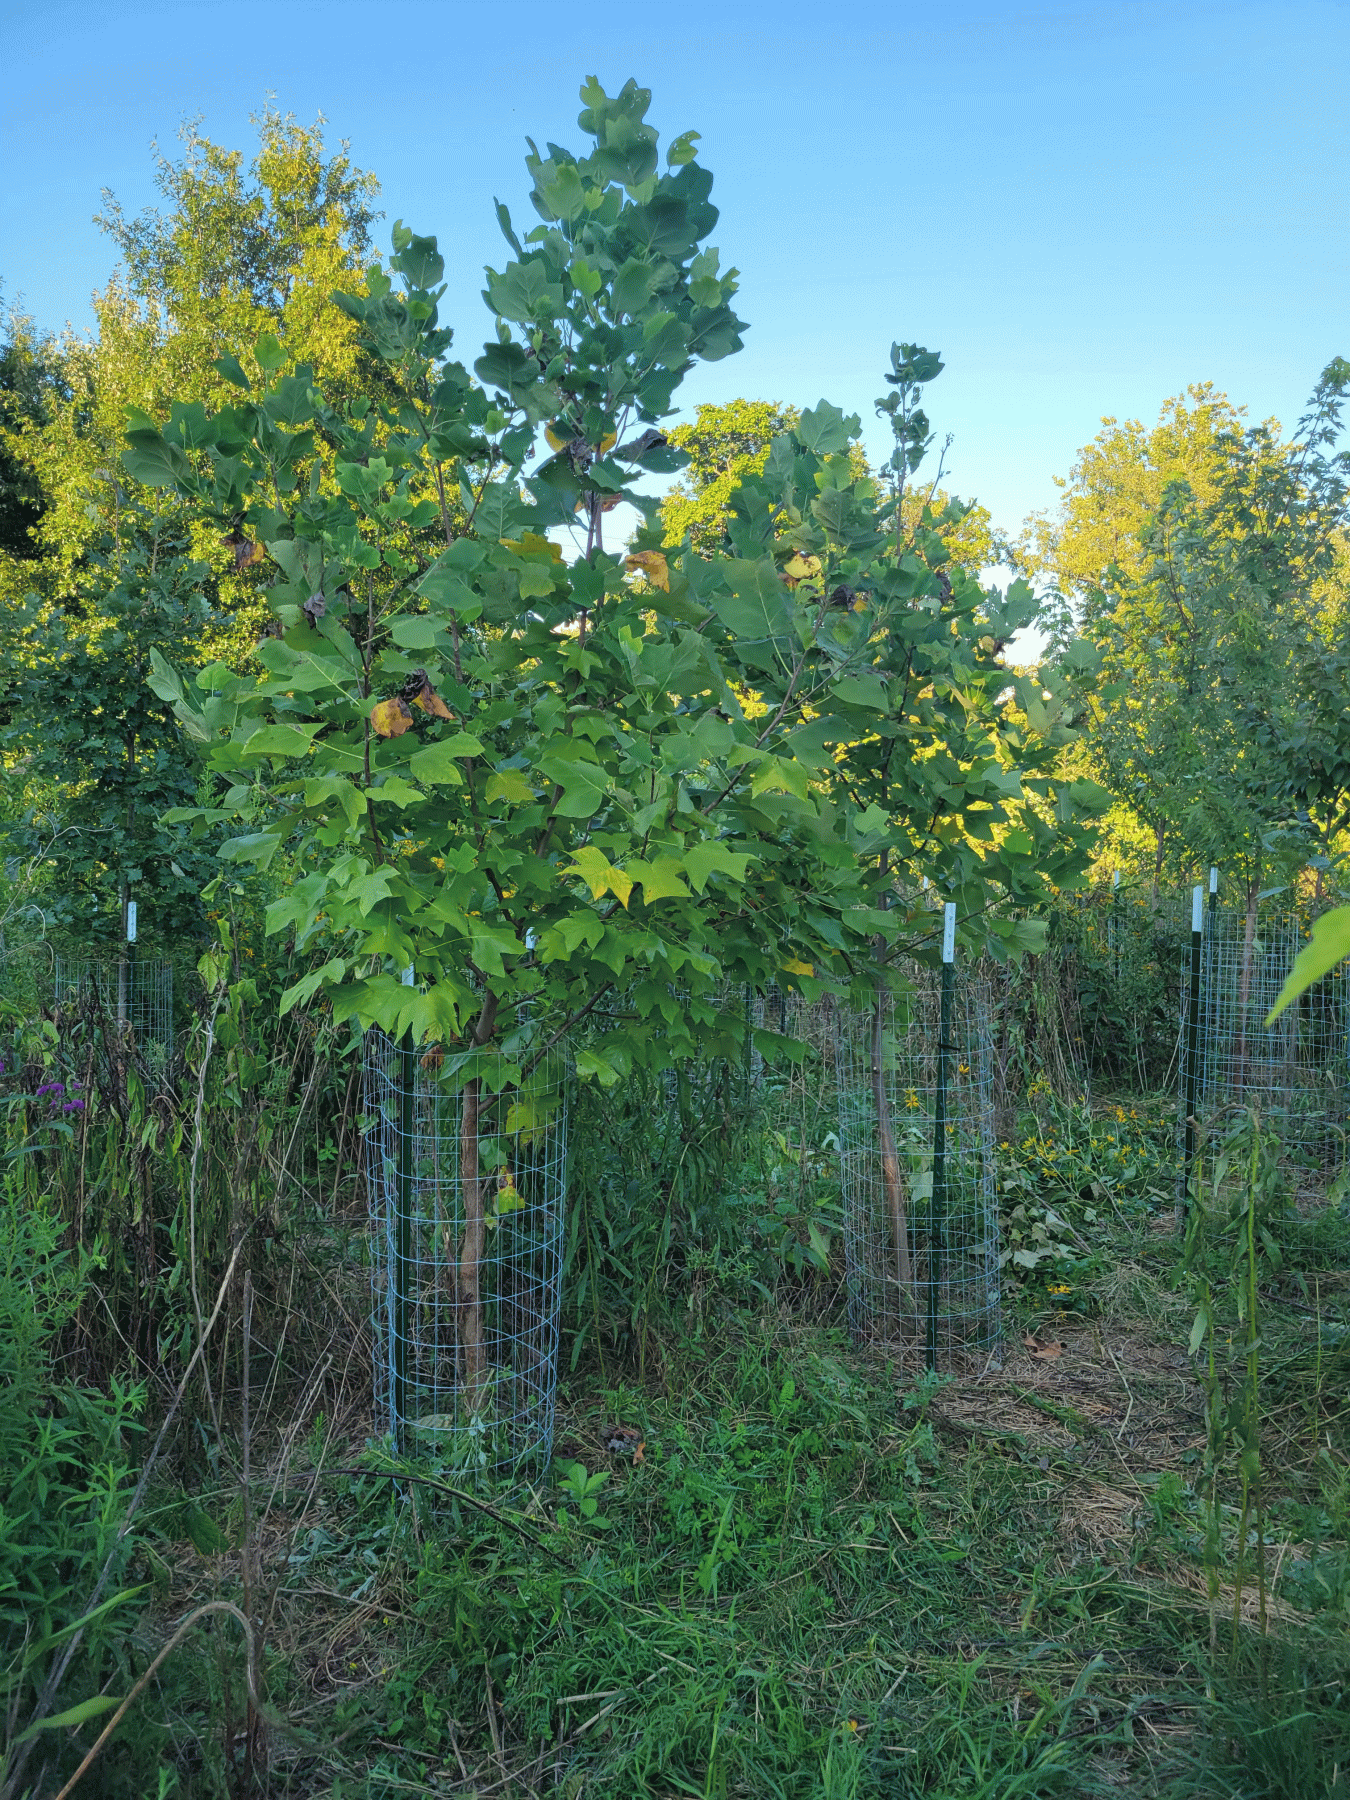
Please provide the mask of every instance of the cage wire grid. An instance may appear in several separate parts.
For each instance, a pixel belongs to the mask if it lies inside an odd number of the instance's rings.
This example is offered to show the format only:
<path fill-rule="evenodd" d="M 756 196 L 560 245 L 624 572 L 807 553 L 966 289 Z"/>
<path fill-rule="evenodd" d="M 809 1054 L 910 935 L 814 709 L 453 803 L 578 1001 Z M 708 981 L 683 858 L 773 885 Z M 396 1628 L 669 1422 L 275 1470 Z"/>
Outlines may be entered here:
<path fill-rule="evenodd" d="M 746 986 L 726 990 L 722 1002 L 726 1009 L 742 1014 L 745 1030 L 745 1049 L 734 1075 L 741 1092 L 746 1118 L 753 1114 L 775 1144 L 775 1174 L 781 1191 L 792 1191 L 798 1204 L 806 1210 L 811 1188 L 829 1160 L 829 1148 L 837 1142 L 836 1049 L 836 1014 L 832 998 L 806 1003 L 800 994 L 771 983 L 762 990 Z M 755 1034 L 792 1039 L 805 1048 L 800 1059 L 769 1060 Z"/>
<path fill-rule="evenodd" d="M 174 972 L 172 963 L 139 958 L 130 954 L 113 960 L 70 960 L 57 957 L 54 970 L 55 1001 L 59 1008 L 93 1004 L 139 1047 L 157 1046 L 167 1063 L 172 1058 L 174 1046 Z"/>
<path fill-rule="evenodd" d="M 555 1050 L 534 1070 L 526 1094 L 509 1088 L 494 1097 L 482 1082 L 477 1129 L 465 1132 L 466 1086 L 489 1070 L 460 1069 L 455 1086 L 441 1079 L 436 1057 L 372 1029 L 364 1042 L 366 1147 L 373 1244 L 373 1311 L 376 1415 L 402 1450 L 430 1457 L 459 1476 L 509 1480 L 546 1465 L 553 1449 L 559 1339 L 567 1126 L 563 1054 Z M 470 1143 L 477 1167 L 482 1219 L 477 1306 L 461 1273 L 467 1232 L 465 1152 Z M 546 1111 L 539 1104 L 545 1094 L 556 1098 Z"/>
<path fill-rule="evenodd" d="M 1118 986 L 1128 973 L 1158 973 L 1165 984 L 1170 976 L 1172 948 L 1182 937 L 1189 946 L 1190 891 L 1165 890 L 1156 892 L 1117 885 L 1078 893 L 1076 901 L 1087 961 L 1077 972 L 1080 1011 L 1093 1014 L 1082 1023 L 1085 1064 L 1103 1071 L 1106 1089 L 1122 1081 L 1142 1092 L 1158 1086 L 1169 1087 L 1174 1079 L 1180 1047 L 1170 1011 L 1155 1019 L 1147 1012 L 1126 1007 L 1123 1018 L 1112 1008 L 1104 1019 L 1100 1010 L 1087 1006 L 1088 991 L 1105 979 L 1109 986 Z"/>
<path fill-rule="evenodd" d="M 880 1042 L 875 1008 L 840 1010 L 836 1049 L 849 1323 L 856 1339 L 886 1341 L 925 1358 L 934 1366 L 955 1366 L 962 1356 L 996 1347 L 1001 1327 L 999 1231 L 994 1154 L 994 1090 L 991 993 L 987 977 L 954 969 L 946 1044 L 941 1037 L 941 977 L 927 969 L 913 972 L 910 992 L 882 996 Z M 878 1053 L 899 1165 L 902 1220 L 898 1224 L 886 1183 L 876 1101 Z"/>
<path fill-rule="evenodd" d="M 1324 1165 L 1344 1162 L 1350 1013 L 1344 975 L 1339 969 L 1318 981 L 1268 1027 L 1264 1022 L 1309 934 L 1306 919 L 1292 911 L 1260 907 L 1249 931 L 1246 910 L 1219 905 L 1205 909 L 1197 1038 L 1197 1092 L 1199 1117 L 1212 1120 L 1227 1107 L 1250 1107 L 1279 1133 L 1287 1153 Z M 1180 1013 L 1183 1045 L 1190 1023 L 1189 956 L 1183 963 Z M 1185 1057 L 1180 1059 L 1178 1140 L 1184 1136 L 1186 1101 Z M 1184 1183 L 1183 1156 L 1178 1155 L 1178 1183 Z"/>

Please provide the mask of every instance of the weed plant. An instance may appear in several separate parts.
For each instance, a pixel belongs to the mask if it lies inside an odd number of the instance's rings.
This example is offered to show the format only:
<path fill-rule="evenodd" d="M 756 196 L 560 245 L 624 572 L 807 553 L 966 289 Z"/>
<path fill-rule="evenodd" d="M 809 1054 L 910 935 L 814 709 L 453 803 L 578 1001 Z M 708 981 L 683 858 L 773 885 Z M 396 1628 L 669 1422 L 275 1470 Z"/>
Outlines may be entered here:
<path fill-rule="evenodd" d="M 136 1540 L 117 1541 L 134 1469 L 145 1399 L 144 1385 L 113 1379 L 103 1388 L 72 1380 L 62 1366 L 60 1342 L 85 1296 L 93 1270 L 62 1247 L 62 1222 L 33 1203 L 25 1191 L 18 1158 L 12 1156 L 0 1177 L 0 1794 L 11 1795 L 14 1762 L 28 1740 L 25 1728 L 75 1626 L 87 1619 L 79 1654 L 66 1671 L 30 1751 L 30 1779 L 54 1782 L 78 1760 L 70 1746 L 71 1729 L 108 1712 L 129 1680 L 132 1630 L 145 1610 L 145 1589 L 127 1578 Z M 143 1721 L 107 1764 L 103 1792 L 117 1795 L 142 1793 L 135 1764 L 158 1750 L 160 1735 Z M 106 1562 L 110 1564 L 108 1591 L 91 1615 L 87 1604 Z"/>

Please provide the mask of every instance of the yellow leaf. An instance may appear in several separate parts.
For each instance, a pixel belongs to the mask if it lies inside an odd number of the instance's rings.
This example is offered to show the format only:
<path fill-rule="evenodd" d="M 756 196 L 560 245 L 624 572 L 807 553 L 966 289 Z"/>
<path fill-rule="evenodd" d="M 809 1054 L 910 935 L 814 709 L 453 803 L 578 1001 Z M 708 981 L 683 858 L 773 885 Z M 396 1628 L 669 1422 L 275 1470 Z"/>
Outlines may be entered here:
<path fill-rule="evenodd" d="M 519 540 L 502 539 L 503 546 L 518 554 L 525 555 L 536 555 L 548 553 L 554 562 L 561 562 L 563 558 L 562 547 L 546 537 L 526 529 Z"/>
<path fill-rule="evenodd" d="M 652 586 L 669 593 L 670 585 L 668 563 L 665 555 L 658 551 L 640 551 L 630 555 L 624 560 L 627 571 L 641 573 Z"/>
<path fill-rule="evenodd" d="M 546 441 L 555 452 L 561 452 L 565 447 L 568 440 L 560 435 L 551 424 L 545 426 Z"/>
<path fill-rule="evenodd" d="M 783 972 L 793 974 L 814 976 L 814 965 L 794 958 L 786 961 L 781 965 Z"/>
<path fill-rule="evenodd" d="M 413 724 L 410 708 L 400 697 L 393 697 L 377 702 L 371 711 L 370 720 L 373 728 L 380 737 L 387 738 L 399 736 L 409 730 Z"/>
<path fill-rule="evenodd" d="M 803 579 L 820 577 L 822 570 L 821 559 L 815 555 L 805 556 L 799 551 L 794 553 L 784 567 L 783 574 L 790 588 Z"/>
<path fill-rule="evenodd" d="M 612 865 L 597 847 L 589 844 L 573 852 L 573 863 L 561 871 L 562 875 L 576 876 L 585 881 L 595 899 L 599 899 L 605 892 L 612 892 L 626 911 L 634 880 L 622 870 Z"/>

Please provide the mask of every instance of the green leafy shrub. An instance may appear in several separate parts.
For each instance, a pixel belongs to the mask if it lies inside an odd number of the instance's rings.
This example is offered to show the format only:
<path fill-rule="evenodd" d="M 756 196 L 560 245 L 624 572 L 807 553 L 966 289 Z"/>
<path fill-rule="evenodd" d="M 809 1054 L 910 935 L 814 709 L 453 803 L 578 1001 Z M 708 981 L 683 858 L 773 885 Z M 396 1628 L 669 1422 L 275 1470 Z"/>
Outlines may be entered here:
<path fill-rule="evenodd" d="M 1018 1135 L 999 1144 L 997 1160 L 999 1198 L 1002 1217 L 1002 1265 L 1013 1278 L 1065 1311 L 1087 1303 L 1079 1284 L 1101 1271 L 1101 1247 L 1093 1241 L 1093 1228 L 1112 1215 L 1137 1220 L 1172 1201 L 1174 1190 L 1174 1122 L 1161 1111 L 1162 1103 L 1114 1103 L 1095 1114 L 1085 1107 L 1056 1103 L 1046 1084 L 1031 1083 L 1027 1100 L 1046 1102 L 1040 1113 L 1029 1109 L 1020 1116 Z"/>
<path fill-rule="evenodd" d="M 59 1337 L 74 1316 L 85 1288 L 85 1273 L 61 1246 L 61 1223 L 26 1200 L 13 1164 L 0 1184 L 0 1708 L 8 1773 L 36 1699 L 74 1626 L 83 1618 L 106 1559 L 114 1557 L 111 1575 L 43 1727 L 38 1766 L 58 1751 L 60 1767 L 83 1752 L 55 1726 L 94 1717 L 116 1704 L 131 1683 L 127 1639 L 137 1590 L 123 1586 L 135 1541 L 129 1533 L 114 1551 L 128 1497 L 129 1447 L 144 1389 L 112 1381 L 107 1393 L 61 1379 Z M 104 1768 L 105 1793 L 116 1772 L 111 1763 Z"/>

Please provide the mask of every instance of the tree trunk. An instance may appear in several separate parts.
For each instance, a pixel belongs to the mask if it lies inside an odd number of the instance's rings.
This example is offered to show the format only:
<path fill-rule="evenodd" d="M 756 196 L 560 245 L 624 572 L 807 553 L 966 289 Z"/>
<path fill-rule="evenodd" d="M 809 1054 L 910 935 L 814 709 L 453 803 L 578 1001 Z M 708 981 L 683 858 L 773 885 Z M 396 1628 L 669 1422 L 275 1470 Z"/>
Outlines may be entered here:
<path fill-rule="evenodd" d="M 1251 984 L 1259 889 L 1259 877 L 1254 877 L 1248 888 L 1244 929 L 1243 949 L 1240 973 L 1237 1040 L 1235 1049 L 1233 1083 L 1235 1090 L 1234 1098 L 1241 1102 L 1246 1086 L 1246 1068 L 1248 1056 L 1248 1033 Z"/>
<path fill-rule="evenodd" d="M 488 1393 L 481 1290 L 481 1265 L 486 1236 L 483 1181 L 479 1153 L 479 1123 L 482 1083 L 476 1075 L 467 1082 L 462 1092 L 460 1135 L 460 1183 L 465 1225 L 457 1266 L 457 1292 L 462 1381 L 470 1413 L 478 1413 Z M 473 1048 L 482 1048 L 492 1035 L 497 1007 L 496 995 L 486 995 L 471 1040 Z"/>
<path fill-rule="evenodd" d="M 875 1000 L 872 1040 L 872 1079 L 884 1195 L 891 1226 L 895 1263 L 895 1279 L 899 1287 L 900 1311 L 902 1317 L 912 1289 L 912 1273 L 909 1247 L 906 1200 L 892 1123 L 884 1066 L 884 1025 L 885 991 L 879 984 Z"/>
<path fill-rule="evenodd" d="M 485 1371 L 481 1293 L 481 1260 L 485 1242 L 483 1186 L 479 1162 L 478 1126 L 481 1083 L 476 1076 L 467 1083 L 462 1094 L 460 1161 L 460 1181 L 465 1223 L 458 1264 L 458 1286 L 462 1377 L 470 1411 L 476 1412 L 482 1402 Z"/>

